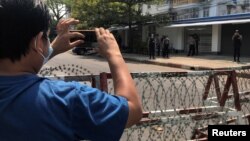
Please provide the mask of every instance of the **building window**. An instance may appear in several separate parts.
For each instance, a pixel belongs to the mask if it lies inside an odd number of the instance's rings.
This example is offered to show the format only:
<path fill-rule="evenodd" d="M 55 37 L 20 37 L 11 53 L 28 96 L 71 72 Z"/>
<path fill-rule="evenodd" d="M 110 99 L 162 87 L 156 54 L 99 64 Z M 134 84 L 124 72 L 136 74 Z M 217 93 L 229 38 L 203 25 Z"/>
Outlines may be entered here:
<path fill-rule="evenodd" d="M 188 4 L 193 3 L 197 3 L 201 1 L 199 0 L 173 0 L 173 5 L 176 6 Z"/>
<path fill-rule="evenodd" d="M 192 9 L 187 9 L 178 11 L 177 16 L 177 20 L 181 20 L 194 18 L 198 18 L 199 16 L 199 8 L 190 8 Z"/>
<path fill-rule="evenodd" d="M 209 8 L 207 7 L 203 9 L 203 17 L 209 17 Z"/>
<path fill-rule="evenodd" d="M 199 8 L 193 8 L 192 10 L 192 14 L 191 18 L 198 18 L 199 16 Z"/>

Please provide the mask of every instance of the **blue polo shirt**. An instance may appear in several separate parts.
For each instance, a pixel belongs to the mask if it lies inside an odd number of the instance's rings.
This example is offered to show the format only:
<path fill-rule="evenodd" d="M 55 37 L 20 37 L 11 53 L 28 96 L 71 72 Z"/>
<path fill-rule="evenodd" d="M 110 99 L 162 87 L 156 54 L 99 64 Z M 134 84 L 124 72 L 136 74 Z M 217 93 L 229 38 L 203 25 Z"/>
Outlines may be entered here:
<path fill-rule="evenodd" d="M 97 89 L 74 82 L 67 82 L 55 80 L 51 80 L 33 75 L 9 76 L 0 76 L 0 141 L 68 141 L 83 140 L 83 139 L 95 141 L 118 141 L 122 134 L 126 124 L 129 110 L 127 100 L 122 97 L 110 95 Z"/>

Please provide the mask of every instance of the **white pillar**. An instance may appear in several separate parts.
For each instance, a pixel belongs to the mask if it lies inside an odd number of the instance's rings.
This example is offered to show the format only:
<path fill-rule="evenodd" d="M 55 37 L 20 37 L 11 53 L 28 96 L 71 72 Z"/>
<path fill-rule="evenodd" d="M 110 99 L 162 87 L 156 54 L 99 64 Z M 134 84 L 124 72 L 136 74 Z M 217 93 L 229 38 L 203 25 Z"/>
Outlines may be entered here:
<path fill-rule="evenodd" d="M 184 28 L 182 27 L 176 28 L 176 31 L 171 34 L 174 34 L 175 36 L 175 40 L 173 44 L 174 48 L 178 50 L 184 50 Z"/>
<path fill-rule="evenodd" d="M 211 52 L 215 53 L 219 53 L 221 50 L 221 25 L 213 25 L 212 28 L 212 43 Z"/>

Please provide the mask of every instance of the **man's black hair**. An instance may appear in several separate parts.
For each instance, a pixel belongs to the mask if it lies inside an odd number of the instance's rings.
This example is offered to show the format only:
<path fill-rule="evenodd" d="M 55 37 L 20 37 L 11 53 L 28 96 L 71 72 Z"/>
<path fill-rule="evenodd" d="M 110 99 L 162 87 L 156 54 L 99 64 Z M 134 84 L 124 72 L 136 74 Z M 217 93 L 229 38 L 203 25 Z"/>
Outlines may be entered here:
<path fill-rule="evenodd" d="M 45 36 L 50 26 L 51 19 L 48 8 L 43 4 L 42 0 L 0 0 L 0 59 L 9 59 L 13 62 L 20 60 L 22 56 L 25 56 L 29 51 L 29 45 L 32 38 L 36 36 L 39 32 L 43 32 Z"/>

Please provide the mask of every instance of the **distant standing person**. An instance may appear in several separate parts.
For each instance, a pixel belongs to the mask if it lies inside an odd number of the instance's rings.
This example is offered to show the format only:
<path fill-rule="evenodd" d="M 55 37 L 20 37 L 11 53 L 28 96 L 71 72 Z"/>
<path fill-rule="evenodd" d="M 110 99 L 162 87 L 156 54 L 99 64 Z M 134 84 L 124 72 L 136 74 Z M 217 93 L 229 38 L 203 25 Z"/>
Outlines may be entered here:
<path fill-rule="evenodd" d="M 161 55 L 162 55 L 163 58 L 164 56 L 163 52 L 164 53 L 163 51 L 164 43 L 163 43 L 165 38 L 165 34 L 164 36 L 163 34 L 160 40 L 160 47 L 162 50 L 160 51 L 162 51 Z"/>
<path fill-rule="evenodd" d="M 160 44 L 162 51 L 161 55 L 162 53 L 162 57 L 166 56 L 164 54 L 164 39 L 167 37 L 164 35 L 163 34 L 160 40 Z"/>
<path fill-rule="evenodd" d="M 188 55 L 186 56 L 191 56 L 189 55 L 193 56 L 195 53 L 195 47 L 196 43 L 194 37 L 191 35 L 189 35 L 188 43 L 189 47 Z"/>
<path fill-rule="evenodd" d="M 239 30 L 236 30 L 233 36 L 232 36 L 234 51 L 234 60 L 235 62 L 237 57 L 237 62 L 240 62 L 240 50 L 242 43 L 242 36 L 243 35 L 239 34 Z"/>
<path fill-rule="evenodd" d="M 198 34 L 196 32 L 193 36 L 195 40 L 195 55 L 198 55 L 199 53 L 199 46 L 200 38 Z"/>
<path fill-rule="evenodd" d="M 157 55 L 160 56 L 160 50 L 161 52 L 160 43 L 159 34 L 156 34 L 155 37 L 155 46 L 157 49 Z"/>
<path fill-rule="evenodd" d="M 154 34 L 151 34 L 150 39 L 149 37 L 148 43 L 149 55 L 149 59 L 152 59 L 150 58 L 155 59 L 155 43 Z"/>
<path fill-rule="evenodd" d="M 163 52 L 162 50 L 163 54 L 163 57 L 165 57 L 169 58 L 169 47 L 170 41 L 168 37 L 169 36 L 164 36 L 163 43 Z"/>

